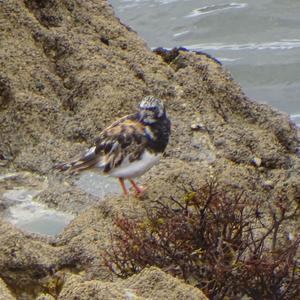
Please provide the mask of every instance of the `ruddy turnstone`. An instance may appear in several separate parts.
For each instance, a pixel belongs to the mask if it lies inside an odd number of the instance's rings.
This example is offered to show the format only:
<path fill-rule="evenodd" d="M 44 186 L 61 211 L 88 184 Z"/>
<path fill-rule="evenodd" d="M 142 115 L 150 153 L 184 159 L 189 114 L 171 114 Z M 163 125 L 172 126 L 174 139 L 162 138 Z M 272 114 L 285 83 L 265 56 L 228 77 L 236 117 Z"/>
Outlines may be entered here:
<path fill-rule="evenodd" d="M 128 196 L 128 192 L 124 183 L 125 178 L 129 181 L 139 196 L 144 190 L 135 183 L 134 178 L 142 175 L 158 162 L 168 143 L 170 132 L 170 121 L 167 116 L 164 104 L 161 100 L 151 96 L 146 96 L 139 105 L 138 112 L 134 114 L 128 115 L 118 120 L 101 132 L 99 137 L 95 140 L 95 145 L 87 150 L 84 154 L 71 161 L 58 164 L 54 168 L 64 171 L 68 171 L 71 173 L 76 173 L 91 168 L 95 168 L 110 176 L 118 178 L 124 194 Z"/>

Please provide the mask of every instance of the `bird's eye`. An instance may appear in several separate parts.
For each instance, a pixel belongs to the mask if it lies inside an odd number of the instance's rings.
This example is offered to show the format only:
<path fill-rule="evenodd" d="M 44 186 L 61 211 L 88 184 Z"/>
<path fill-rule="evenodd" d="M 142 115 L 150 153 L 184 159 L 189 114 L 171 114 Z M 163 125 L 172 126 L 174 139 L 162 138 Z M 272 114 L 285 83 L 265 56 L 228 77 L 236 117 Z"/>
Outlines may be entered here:
<path fill-rule="evenodd" d="M 155 107 L 149 107 L 148 110 L 152 112 L 155 112 Z"/>

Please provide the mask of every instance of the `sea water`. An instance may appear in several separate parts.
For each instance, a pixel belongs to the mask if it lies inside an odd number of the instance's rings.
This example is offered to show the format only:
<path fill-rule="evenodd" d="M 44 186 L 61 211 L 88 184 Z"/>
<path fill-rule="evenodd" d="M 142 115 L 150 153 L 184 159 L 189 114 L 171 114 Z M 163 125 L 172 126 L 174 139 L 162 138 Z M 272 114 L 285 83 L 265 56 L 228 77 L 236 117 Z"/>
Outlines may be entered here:
<path fill-rule="evenodd" d="M 294 0 L 237 0 L 233 2 L 224 0 L 109 0 L 114 8 L 117 15 L 125 23 L 133 28 L 148 44 L 150 48 L 161 47 L 171 48 L 177 46 L 181 46 L 191 49 L 204 51 L 218 58 L 231 73 L 236 81 L 241 85 L 244 91 L 251 99 L 264 103 L 268 103 L 282 111 L 289 113 L 296 122 L 300 125 L 300 1 Z"/>

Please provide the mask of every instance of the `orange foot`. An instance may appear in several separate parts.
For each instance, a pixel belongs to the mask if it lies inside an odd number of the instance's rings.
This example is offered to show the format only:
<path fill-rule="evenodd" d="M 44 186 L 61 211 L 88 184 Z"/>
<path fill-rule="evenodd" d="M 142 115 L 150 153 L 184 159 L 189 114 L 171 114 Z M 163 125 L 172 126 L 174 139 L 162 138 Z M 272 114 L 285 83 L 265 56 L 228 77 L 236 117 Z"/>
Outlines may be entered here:
<path fill-rule="evenodd" d="M 130 182 L 135 191 L 135 196 L 140 199 L 142 199 L 145 194 L 145 193 L 147 189 L 146 187 L 140 186 L 140 187 L 136 184 L 134 180 L 130 179 L 129 180 Z"/>

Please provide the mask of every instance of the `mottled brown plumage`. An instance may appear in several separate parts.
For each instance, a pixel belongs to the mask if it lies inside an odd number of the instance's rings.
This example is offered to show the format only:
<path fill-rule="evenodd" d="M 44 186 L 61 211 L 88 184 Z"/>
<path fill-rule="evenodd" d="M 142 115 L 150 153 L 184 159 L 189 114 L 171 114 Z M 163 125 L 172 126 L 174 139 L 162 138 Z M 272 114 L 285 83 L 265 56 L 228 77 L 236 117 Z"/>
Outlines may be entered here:
<path fill-rule="evenodd" d="M 170 131 L 170 122 L 166 115 L 164 106 L 161 100 L 148 96 L 141 103 L 138 113 L 126 116 L 118 120 L 101 132 L 99 136 L 96 140 L 94 146 L 89 149 L 82 155 L 70 161 L 56 165 L 55 168 L 64 171 L 75 173 L 93 167 L 99 168 L 105 173 L 118 178 L 126 195 L 127 192 L 122 179 L 129 179 L 136 190 L 140 191 L 132 179 L 133 178 L 141 175 L 158 162 L 158 154 L 163 152 L 168 142 Z"/>

